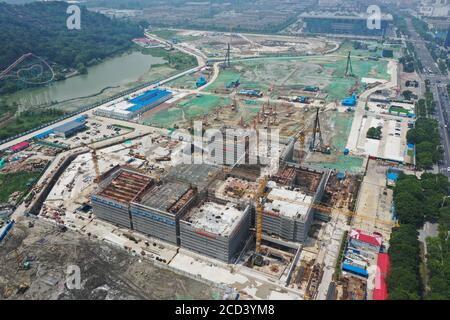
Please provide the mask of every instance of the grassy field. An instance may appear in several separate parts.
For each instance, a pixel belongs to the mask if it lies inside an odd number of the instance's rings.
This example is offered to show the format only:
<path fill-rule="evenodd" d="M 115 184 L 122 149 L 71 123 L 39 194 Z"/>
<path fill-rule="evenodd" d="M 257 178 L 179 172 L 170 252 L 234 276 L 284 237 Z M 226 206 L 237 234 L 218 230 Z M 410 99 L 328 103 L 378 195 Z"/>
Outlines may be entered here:
<path fill-rule="evenodd" d="M 151 33 L 160 38 L 162 38 L 166 40 L 170 40 L 174 38 L 175 38 L 179 41 L 184 42 L 194 41 L 200 38 L 201 37 L 189 35 L 183 35 L 174 30 L 160 29 L 162 30 L 157 30 L 151 31 Z"/>
<path fill-rule="evenodd" d="M 177 104 L 177 106 L 164 110 L 160 111 L 145 119 L 142 123 L 163 128 L 172 128 L 177 123 L 189 121 L 200 117 L 205 114 L 207 114 L 217 107 L 229 105 L 232 99 L 224 98 L 212 95 L 205 95 L 198 97 L 192 97 Z"/>
<path fill-rule="evenodd" d="M 19 172 L 17 173 L 0 174 L 0 202 L 6 202 L 12 193 L 19 191 L 20 192 L 25 192 L 29 187 L 28 183 L 32 182 L 40 176 L 40 172 Z"/>
<path fill-rule="evenodd" d="M 7 115 L 13 114 L 17 111 L 17 107 L 10 105 L 0 103 L 0 122 L 4 116 L 9 116 Z"/>
<path fill-rule="evenodd" d="M 151 55 L 154 57 L 160 57 L 167 61 L 170 67 L 180 71 L 188 69 L 197 66 L 197 59 L 194 57 L 176 50 L 168 51 L 164 49 L 160 48 L 148 48 L 146 49 L 142 49 L 142 53 Z"/>

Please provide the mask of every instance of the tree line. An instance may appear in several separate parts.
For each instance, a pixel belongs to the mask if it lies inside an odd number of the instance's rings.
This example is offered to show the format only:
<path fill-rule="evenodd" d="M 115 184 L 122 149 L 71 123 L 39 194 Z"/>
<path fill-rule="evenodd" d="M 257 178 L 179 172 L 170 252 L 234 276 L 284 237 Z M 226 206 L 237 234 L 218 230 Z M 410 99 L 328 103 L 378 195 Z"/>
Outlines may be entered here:
<path fill-rule="evenodd" d="M 86 72 L 86 67 L 112 55 L 117 54 L 131 48 L 133 44 L 131 40 L 142 35 L 142 28 L 134 23 L 109 18 L 101 14 L 89 11 L 85 7 L 81 7 L 81 30 L 69 30 L 65 22 L 69 16 L 66 12 L 67 3 L 59 2 L 34 2 L 22 5 L 12 5 L 0 2 L 0 44 L 0 69 L 5 69 L 23 54 L 30 52 L 42 58 L 51 64 L 65 68 L 77 69 L 81 72 Z M 16 86 L 9 81 L 0 81 L 0 93 L 15 91 Z"/>
<path fill-rule="evenodd" d="M 447 177 L 441 174 L 423 173 L 420 179 L 413 175 L 401 174 L 394 189 L 394 203 L 397 217 L 401 227 L 394 228 L 391 235 L 389 251 L 391 267 L 387 280 L 389 293 L 389 299 L 396 300 L 419 299 L 442 296 L 442 292 L 434 279 L 449 275 L 445 272 L 450 271 L 449 266 L 437 265 L 428 257 L 426 266 L 430 274 L 431 293 L 427 292 L 424 286 L 426 270 L 421 272 L 420 267 L 422 263 L 420 244 L 417 230 L 423 226 L 424 222 L 438 222 L 448 227 L 450 223 L 450 204 L 445 201 L 450 185 Z M 433 238 L 426 241 L 432 244 L 429 254 L 434 257 L 441 253 L 434 244 L 439 240 Z M 448 299 L 450 291 L 446 291 Z M 445 283 L 449 284 L 448 279 Z"/>

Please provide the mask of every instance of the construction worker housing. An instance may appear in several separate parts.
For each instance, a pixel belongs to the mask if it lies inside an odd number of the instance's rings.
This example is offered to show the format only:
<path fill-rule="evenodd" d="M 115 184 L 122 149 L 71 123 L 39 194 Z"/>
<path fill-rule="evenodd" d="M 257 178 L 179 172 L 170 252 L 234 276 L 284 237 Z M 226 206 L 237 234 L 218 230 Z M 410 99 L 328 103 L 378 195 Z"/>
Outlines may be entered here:
<path fill-rule="evenodd" d="M 98 190 L 91 197 L 94 213 L 97 217 L 120 227 L 124 227 L 153 238 L 159 239 L 196 253 L 232 263 L 245 252 L 254 251 L 256 246 L 249 245 L 255 234 L 256 208 L 255 199 L 259 199 L 258 184 L 268 166 L 255 165 L 242 163 L 227 166 L 212 164 L 179 164 L 172 167 L 164 177 L 152 177 L 125 166 L 114 167 L 100 177 Z M 293 243 L 304 243 L 314 216 L 313 204 L 320 201 L 329 175 L 327 171 L 314 170 L 291 163 L 288 158 L 280 158 L 282 165 L 269 175 L 264 188 L 262 220 L 263 240 L 268 243 L 285 244 L 291 247 Z M 227 148 L 224 152 L 231 152 L 234 159 L 241 159 L 246 149 Z M 291 148 L 291 141 L 287 140 L 284 145 L 285 149 Z M 282 157 L 291 155 L 290 151 L 283 150 Z"/>

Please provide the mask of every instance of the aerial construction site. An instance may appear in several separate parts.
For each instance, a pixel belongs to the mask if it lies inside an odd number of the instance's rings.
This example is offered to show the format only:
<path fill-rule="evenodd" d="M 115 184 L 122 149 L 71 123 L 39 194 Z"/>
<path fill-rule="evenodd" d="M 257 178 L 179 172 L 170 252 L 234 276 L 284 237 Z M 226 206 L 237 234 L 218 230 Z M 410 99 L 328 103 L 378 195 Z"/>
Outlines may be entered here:
<path fill-rule="evenodd" d="M 371 94 L 378 90 L 396 91 L 398 60 L 385 58 L 371 59 L 375 51 L 353 50 L 351 42 L 315 37 L 268 36 L 199 31 L 173 30 L 179 40 L 170 44 L 170 48 L 197 57 L 199 67 L 136 90 L 85 111 L 73 118 L 55 125 L 2 144 L 2 172 L 35 171 L 28 187 L 3 199 L 10 213 L 5 220 L 5 236 L 1 240 L 0 298 L 62 298 L 115 299 L 119 298 L 292 299 L 372 299 L 379 276 L 377 265 L 395 220 L 391 213 L 392 195 L 383 189 L 391 160 L 407 164 L 409 159 L 393 157 L 392 148 L 406 148 L 404 132 L 377 142 L 368 141 L 359 128 L 378 121 L 387 127 L 399 122 L 398 130 L 407 128 L 407 119 L 401 117 L 383 120 L 382 108 L 367 117 L 364 113 Z M 63 276 L 68 262 L 79 266 L 88 277 L 76 294 L 65 288 Z M 277 146 L 261 146 L 264 130 L 270 134 L 278 133 Z M 202 135 L 196 140 L 194 135 L 200 122 L 200 134 L 215 128 L 223 142 Z M 147 30 L 144 36 L 164 47 L 171 42 Z M 372 184 L 377 184 L 382 206 L 369 197 Z M 254 138 L 260 143 L 253 153 L 250 141 Z M 113 270 L 107 277 L 100 271 L 107 266 Z M 367 108 L 378 108 L 376 101 Z M 367 39 L 368 46 L 378 44 Z"/>

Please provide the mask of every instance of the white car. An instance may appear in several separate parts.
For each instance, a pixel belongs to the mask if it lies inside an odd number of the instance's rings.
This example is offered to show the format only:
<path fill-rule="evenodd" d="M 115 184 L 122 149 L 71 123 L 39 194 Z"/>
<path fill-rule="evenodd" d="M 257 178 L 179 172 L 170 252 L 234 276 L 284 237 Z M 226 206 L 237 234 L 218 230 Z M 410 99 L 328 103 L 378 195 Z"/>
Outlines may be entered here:
<path fill-rule="evenodd" d="M 447 172 L 450 172 L 450 167 L 448 167 L 447 170 Z"/>

